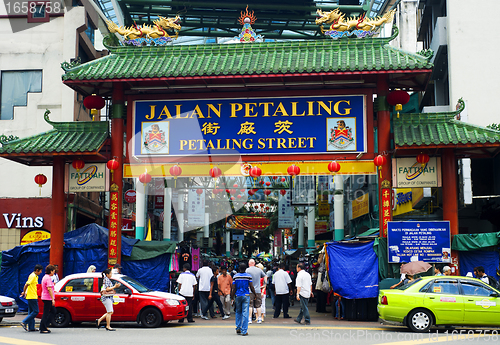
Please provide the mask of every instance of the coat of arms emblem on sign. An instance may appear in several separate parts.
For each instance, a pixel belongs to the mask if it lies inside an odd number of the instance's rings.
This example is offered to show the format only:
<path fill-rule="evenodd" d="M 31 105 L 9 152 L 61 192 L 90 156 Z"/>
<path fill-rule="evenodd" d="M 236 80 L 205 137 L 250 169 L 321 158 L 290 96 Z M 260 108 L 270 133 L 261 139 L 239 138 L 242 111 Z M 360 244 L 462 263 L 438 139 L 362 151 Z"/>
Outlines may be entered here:
<path fill-rule="evenodd" d="M 342 149 L 346 148 L 354 142 L 352 131 L 352 129 L 346 125 L 344 120 L 339 120 L 334 128 L 331 128 L 330 133 L 329 144 L 337 148 Z"/>
<path fill-rule="evenodd" d="M 166 141 L 165 132 L 161 130 L 160 129 L 158 124 L 152 124 L 151 126 L 151 130 L 145 133 L 144 141 L 144 145 L 147 150 L 151 151 L 156 152 L 160 150 L 165 147 L 166 143 Z"/>

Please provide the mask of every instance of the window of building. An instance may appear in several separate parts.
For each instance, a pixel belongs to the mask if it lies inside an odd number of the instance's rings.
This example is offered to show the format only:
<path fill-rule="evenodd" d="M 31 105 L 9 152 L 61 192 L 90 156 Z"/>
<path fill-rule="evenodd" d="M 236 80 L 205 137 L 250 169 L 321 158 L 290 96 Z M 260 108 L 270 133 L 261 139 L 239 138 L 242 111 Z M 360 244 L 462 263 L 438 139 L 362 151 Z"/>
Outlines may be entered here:
<path fill-rule="evenodd" d="M 47 22 L 50 20 L 49 15 L 50 11 L 54 12 L 52 8 L 52 3 L 49 1 L 28 1 L 28 23 L 43 22 Z"/>
<path fill-rule="evenodd" d="M 89 17 L 87 15 L 87 30 L 86 28 L 85 33 L 90 40 L 92 44 L 93 45 L 94 45 L 95 37 L 95 29 Z"/>
<path fill-rule="evenodd" d="M 1 91 L 0 98 L 1 102 L 0 113 L 0 120 L 12 120 L 15 106 L 27 106 L 27 92 L 42 92 L 42 70 L 29 70 L 27 71 L 1 71 L 0 87 Z"/>

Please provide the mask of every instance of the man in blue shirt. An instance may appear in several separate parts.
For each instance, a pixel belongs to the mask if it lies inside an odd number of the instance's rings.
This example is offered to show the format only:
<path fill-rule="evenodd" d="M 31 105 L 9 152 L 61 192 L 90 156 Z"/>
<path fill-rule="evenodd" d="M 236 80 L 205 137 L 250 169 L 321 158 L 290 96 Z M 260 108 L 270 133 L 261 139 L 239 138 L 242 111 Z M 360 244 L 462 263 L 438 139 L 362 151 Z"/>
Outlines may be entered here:
<path fill-rule="evenodd" d="M 245 262 L 240 262 L 239 267 L 239 273 L 234 275 L 231 292 L 231 297 L 234 301 L 236 308 L 235 313 L 236 333 L 244 336 L 248 336 L 248 325 L 250 294 L 250 290 L 255 297 L 255 290 L 252 281 L 252 276 L 245 272 L 247 267 Z"/>

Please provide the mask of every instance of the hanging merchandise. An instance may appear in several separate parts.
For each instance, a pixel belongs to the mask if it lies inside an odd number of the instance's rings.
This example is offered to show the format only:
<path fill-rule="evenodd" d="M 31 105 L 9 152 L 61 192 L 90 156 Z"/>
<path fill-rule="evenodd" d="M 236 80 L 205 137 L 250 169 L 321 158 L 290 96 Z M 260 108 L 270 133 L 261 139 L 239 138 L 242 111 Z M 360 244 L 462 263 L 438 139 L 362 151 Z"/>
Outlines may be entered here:
<path fill-rule="evenodd" d="M 200 248 L 193 248 L 191 252 L 192 256 L 192 267 L 191 271 L 198 271 L 200 267 Z"/>

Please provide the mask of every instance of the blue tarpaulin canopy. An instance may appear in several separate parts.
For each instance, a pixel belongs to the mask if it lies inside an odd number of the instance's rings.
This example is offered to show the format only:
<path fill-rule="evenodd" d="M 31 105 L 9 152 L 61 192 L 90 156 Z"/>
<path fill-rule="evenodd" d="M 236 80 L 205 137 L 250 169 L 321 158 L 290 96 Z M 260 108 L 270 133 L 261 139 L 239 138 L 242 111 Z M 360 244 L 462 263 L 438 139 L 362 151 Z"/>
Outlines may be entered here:
<path fill-rule="evenodd" d="M 328 258 L 328 272 L 330 281 L 333 291 L 348 299 L 353 299 L 372 298 L 378 296 L 378 284 L 379 280 L 378 273 L 378 259 L 373 248 L 373 241 L 368 242 L 338 242 L 326 243 L 326 250 Z"/>
<path fill-rule="evenodd" d="M 107 268 L 108 229 L 95 224 L 91 224 L 64 234 L 64 275 L 86 272 L 90 265 L 96 266 L 98 272 L 102 271 Z M 26 300 L 18 298 L 28 277 L 36 264 L 40 264 L 44 267 L 49 264 L 50 240 L 45 240 L 17 247 L 2 252 L 2 258 L 0 276 L 0 294 L 11 297 L 16 299 L 22 311 L 27 309 Z M 170 254 L 158 252 L 155 256 L 146 260 L 122 261 L 123 268 L 121 272 L 135 279 L 152 289 L 168 292 L 169 280 L 168 272 L 169 268 Z M 121 255 L 131 257 L 134 245 L 139 241 L 135 239 L 129 239 L 122 236 Z M 38 280 L 41 283 L 42 274 Z"/>

